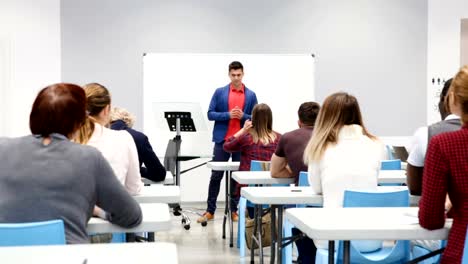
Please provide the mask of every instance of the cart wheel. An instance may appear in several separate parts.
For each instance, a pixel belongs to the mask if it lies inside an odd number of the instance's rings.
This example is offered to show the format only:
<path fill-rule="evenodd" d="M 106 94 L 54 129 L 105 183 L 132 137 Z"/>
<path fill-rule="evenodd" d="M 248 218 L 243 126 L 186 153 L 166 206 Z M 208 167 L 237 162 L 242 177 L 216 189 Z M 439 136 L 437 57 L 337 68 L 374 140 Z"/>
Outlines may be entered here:
<path fill-rule="evenodd" d="M 185 225 L 187 221 L 185 220 L 187 219 L 182 219 L 181 222 L 184 226 Z"/>
<path fill-rule="evenodd" d="M 202 223 L 201 221 L 201 225 L 204 227 L 207 226 L 207 221 L 203 221 Z"/>
<path fill-rule="evenodd" d="M 190 229 L 190 225 L 188 224 L 189 225 L 184 225 L 184 227 L 187 231 L 188 230 Z"/>

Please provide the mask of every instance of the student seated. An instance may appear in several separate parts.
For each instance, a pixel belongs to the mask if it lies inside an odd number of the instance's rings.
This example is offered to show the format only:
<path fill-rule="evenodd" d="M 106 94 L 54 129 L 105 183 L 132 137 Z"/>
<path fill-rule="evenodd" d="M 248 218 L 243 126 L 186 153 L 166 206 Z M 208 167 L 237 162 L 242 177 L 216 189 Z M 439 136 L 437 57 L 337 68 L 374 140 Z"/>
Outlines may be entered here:
<path fill-rule="evenodd" d="M 139 193 L 143 185 L 141 178 L 137 151 L 135 143 L 129 133 L 125 131 L 118 131 L 112 130 L 106 127 L 110 121 L 111 96 L 107 88 L 97 83 L 86 84 L 84 88 L 86 95 L 88 117 L 80 130 L 78 141 L 82 144 L 90 145 L 98 149 L 108 161 L 113 169 L 116 176 L 130 194 L 135 195 Z"/>
<path fill-rule="evenodd" d="M 132 137 L 136 145 L 138 155 L 140 171 L 141 177 L 143 177 L 156 182 L 164 181 L 166 176 L 166 170 L 156 155 L 149 141 L 147 136 L 143 133 L 132 128 L 134 123 L 134 116 L 127 111 L 128 110 L 122 108 L 114 107 L 111 112 L 111 129 L 116 130 L 124 130 L 128 132 Z"/>
<path fill-rule="evenodd" d="M 446 217 L 453 217 L 453 223 L 449 235 L 446 248 L 442 256 L 441 263 L 461 263 L 468 223 L 468 165 L 467 167 L 468 153 L 467 149 L 468 143 L 468 66 L 463 66 L 453 79 L 449 92 L 449 101 L 453 102 L 454 110 L 461 113 L 462 129 L 451 132 L 443 133 L 432 138 L 429 144 L 426 157 L 422 183 L 422 196 L 419 205 L 419 222 L 421 226 L 430 230 L 440 229 L 444 226 Z M 446 206 L 446 198 L 447 192 L 451 202 L 451 205 Z"/>
<path fill-rule="evenodd" d="M 386 149 L 384 144 L 374 136 L 368 132 L 364 125 L 359 105 L 357 99 L 348 93 L 338 92 L 327 97 L 320 110 L 317 118 L 312 136 L 304 152 L 304 161 L 308 166 L 308 172 L 309 182 L 314 192 L 323 195 L 323 207 L 343 207 L 344 192 L 347 189 L 376 189 L 381 160 L 386 159 Z M 373 243 L 353 244 L 358 250 L 364 252 L 374 251 L 382 246 L 380 240 Z M 314 240 L 315 245 L 319 248 L 328 248 L 328 242 Z M 315 253 L 309 252 L 299 252 L 305 255 Z"/>
<path fill-rule="evenodd" d="M 265 104 L 258 104 L 253 108 L 252 115 L 252 120 L 247 120 L 239 131 L 229 138 L 226 141 L 223 146 L 225 151 L 230 152 L 241 152 L 239 171 L 250 171 L 251 160 L 266 161 L 270 161 L 271 158 L 278 144 L 281 135 L 278 133 L 272 130 L 272 112 L 269 106 Z M 231 209 L 233 212 L 237 212 L 237 205 L 240 194 L 240 186 L 237 186 L 231 205 Z M 237 213 L 234 213 L 233 219 L 237 220 Z"/>
<path fill-rule="evenodd" d="M 0 138 L 0 223 L 17 223 L 43 221 L 57 219 L 64 220 L 66 239 L 67 243 L 88 243 L 89 239 L 86 230 L 86 224 L 92 215 L 94 206 L 97 205 L 106 211 L 106 218 L 111 222 L 123 227 L 132 227 L 138 225 L 142 220 L 142 214 L 139 206 L 118 181 L 112 169 L 109 164 L 99 151 L 92 147 L 76 144 L 70 141 L 85 121 L 86 117 L 86 97 L 83 89 L 79 86 L 73 84 L 59 83 L 47 87 L 41 90 L 34 101 L 30 115 L 29 123 L 32 135 L 10 139 Z"/>
<path fill-rule="evenodd" d="M 421 195 L 423 171 L 427 147 L 431 139 L 436 135 L 446 132 L 458 130 L 461 128 L 461 122 L 460 117 L 461 113 L 456 112 L 459 111 L 453 106 L 453 102 L 450 101 L 447 96 L 452 79 L 449 79 L 444 85 L 443 89 L 442 89 L 438 106 L 442 121 L 430 125 L 426 127 L 419 128 L 415 133 L 412 140 L 412 147 L 407 160 L 407 177 L 408 189 L 412 195 Z"/>
<path fill-rule="evenodd" d="M 297 121 L 299 128 L 282 135 L 280 139 L 277 147 L 271 159 L 271 176 L 275 178 L 295 178 L 295 184 L 298 185 L 299 175 L 301 171 L 307 171 L 307 166 L 304 164 L 303 159 L 304 150 L 312 134 L 316 118 L 320 108 L 319 104 L 315 102 L 306 102 L 301 104 L 298 110 L 298 114 L 299 120 Z"/>

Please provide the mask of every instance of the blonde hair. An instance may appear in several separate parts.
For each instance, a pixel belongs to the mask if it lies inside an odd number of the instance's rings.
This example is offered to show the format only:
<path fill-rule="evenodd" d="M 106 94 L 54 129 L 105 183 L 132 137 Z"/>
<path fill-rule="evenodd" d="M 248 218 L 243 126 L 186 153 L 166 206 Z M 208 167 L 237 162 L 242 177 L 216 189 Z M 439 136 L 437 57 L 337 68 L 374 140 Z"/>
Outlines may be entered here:
<path fill-rule="evenodd" d="M 124 108 L 117 107 L 113 107 L 110 114 L 111 123 L 116 121 L 118 120 L 122 120 L 128 127 L 132 128 L 134 124 L 135 120 L 135 117 L 128 111 Z"/>
<path fill-rule="evenodd" d="M 364 125 L 359 105 L 357 99 L 353 96 L 344 92 L 339 92 L 331 95 L 326 98 L 319 112 L 314 128 L 313 133 L 304 151 L 304 163 L 309 164 L 310 162 L 320 160 L 329 144 L 336 144 L 339 132 L 343 126 L 355 124 L 360 125 L 363 129 L 363 134 L 375 140 L 375 137 L 368 132 Z"/>
<path fill-rule="evenodd" d="M 252 137 L 252 139 L 255 144 L 260 141 L 262 144 L 266 145 L 275 141 L 277 136 L 272 129 L 272 112 L 270 108 L 267 104 L 258 104 L 253 108 L 252 115 L 252 127 L 249 131 Z"/>
<path fill-rule="evenodd" d="M 109 92 L 106 87 L 100 84 L 96 83 L 91 83 L 84 86 L 87 101 L 86 105 L 88 116 L 84 124 L 80 129 L 77 141 L 82 144 L 86 144 L 91 137 L 94 131 L 96 119 L 95 117 L 106 107 L 111 104 L 111 97 Z"/>
<path fill-rule="evenodd" d="M 462 112 L 462 116 L 461 117 L 463 124 L 468 124 L 468 65 L 464 65 L 459 71 L 453 79 L 450 87 L 449 92 L 453 92 L 454 96 L 454 104 L 459 105 Z"/>

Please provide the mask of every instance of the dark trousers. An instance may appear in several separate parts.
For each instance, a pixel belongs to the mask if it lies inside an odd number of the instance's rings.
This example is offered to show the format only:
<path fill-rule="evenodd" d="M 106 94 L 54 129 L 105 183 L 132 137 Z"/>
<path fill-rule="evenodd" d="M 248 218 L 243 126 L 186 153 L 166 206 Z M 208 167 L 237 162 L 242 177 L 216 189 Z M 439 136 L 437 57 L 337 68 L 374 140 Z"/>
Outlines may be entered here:
<path fill-rule="evenodd" d="M 317 249 L 313 241 L 313 240 L 308 237 L 305 237 L 300 239 L 295 242 L 297 247 L 298 253 L 298 263 L 307 264 L 314 264 L 315 262 L 316 253 Z M 293 227 L 292 231 L 292 235 L 294 236 L 299 235 L 302 233 L 299 229 Z"/>
<path fill-rule="evenodd" d="M 212 171 L 209 186 L 208 192 L 207 207 L 207 212 L 214 214 L 216 210 L 216 203 L 220 188 L 221 181 L 223 177 L 224 173 L 223 171 Z M 228 161 L 232 155 L 232 161 L 240 161 L 240 153 L 231 153 L 224 151 L 223 147 L 224 141 L 220 143 L 215 143 L 213 151 L 213 161 Z M 230 186 L 231 186 L 230 190 L 231 196 L 230 203 L 230 207 L 233 212 L 236 212 L 237 210 L 238 199 L 231 195 L 235 192 L 236 182 L 231 179 Z"/>

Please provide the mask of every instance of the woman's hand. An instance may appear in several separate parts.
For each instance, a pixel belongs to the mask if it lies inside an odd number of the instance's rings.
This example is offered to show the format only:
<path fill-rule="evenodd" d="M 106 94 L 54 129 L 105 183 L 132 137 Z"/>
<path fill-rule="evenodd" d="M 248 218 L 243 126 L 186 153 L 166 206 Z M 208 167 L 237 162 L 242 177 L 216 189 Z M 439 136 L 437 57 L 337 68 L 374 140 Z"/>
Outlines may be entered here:
<path fill-rule="evenodd" d="M 235 134 L 234 135 L 235 138 L 237 138 L 242 135 L 248 132 L 251 127 L 252 127 L 252 123 L 251 120 L 246 120 L 244 124 L 243 128 L 242 128 Z"/>
<path fill-rule="evenodd" d="M 252 122 L 251 120 L 246 120 L 243 127 L 244 131 L 246 132 L 250 131 L 248 130 L 253 127 Z"/>

